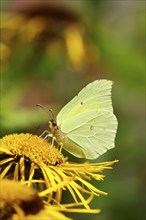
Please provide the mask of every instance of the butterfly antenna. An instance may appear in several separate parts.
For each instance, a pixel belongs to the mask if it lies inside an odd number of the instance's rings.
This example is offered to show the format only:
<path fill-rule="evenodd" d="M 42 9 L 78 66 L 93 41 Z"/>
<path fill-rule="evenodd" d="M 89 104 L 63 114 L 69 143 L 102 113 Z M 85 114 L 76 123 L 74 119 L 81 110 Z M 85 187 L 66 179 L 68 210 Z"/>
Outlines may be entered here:
<path fill-rule="evenodd" d="M 54 115 L 52 109 L 46 110 L 48 109 L 44 109 L 46 108 L 40 104 L 36 104 L 37 107 L 41 107 L 48 115 L 49 113 L 49 116 L 51 116 L 50 119 L 51 117 L 52 119 L 52 115 L 54 120 Z M 50 111 L 51 113 L 51 115 L 50 115 Z"/>
<path fill-rule="evenodd" d="M 53 119 L 55 120 L 55 116 L 52 109 L 49 109 L 49 111 L 51 114 Z"/>

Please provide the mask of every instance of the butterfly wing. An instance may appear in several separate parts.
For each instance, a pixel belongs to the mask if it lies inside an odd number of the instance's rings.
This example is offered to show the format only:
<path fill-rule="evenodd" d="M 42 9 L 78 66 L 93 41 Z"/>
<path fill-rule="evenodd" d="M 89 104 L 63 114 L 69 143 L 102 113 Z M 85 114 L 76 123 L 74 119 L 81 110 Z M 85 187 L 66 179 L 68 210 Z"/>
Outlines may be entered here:
<path fill-rule="evenodd" d="M 57 123 L 60 127 L 61 131 L 68 134 L 67 135 L 68 138 L 79 146 L 86 158 L 90 159 L 94 159 L 105 152 L 106 150 L 114 147 L 114 141 L 117 128 L 117 120 L 114 114 L 113 115 L 113 110 L 111 98 L 111 92 L 112 82 L 108 80 L 97 80 L 87 85 L 84 89 L 82 89 L 80 93 L 69 102 L 59 113 L 57 117 Z M 68 150 L 66 145 L 65 147 L 66 150 L 75 155 L 80 157 L 80 155 L 77 155 L 74 148 Z"/>
<path fill-rule="evenodd" d="M 102 111 L 98 110 L 100 111 L 93 111 L 89 116 L 89 113 L 85 113 L 84 116 L 78 115 L 76 119 L 76 120 L 81 121 L 84 119 L 84 122 L 81 123 L 80 126 L 77 126 L 68 133 L 68 138 L 75 142 L 77 144 L 83 148 L 80 148 L 85 156 L 85 158 L 90 159 L 95 159 L 99 156 L 106 152 L 109 148 L 110 149 L 114 147 L 114 141 L 117 128 L 117 120 L 115 116 L 110 112 L 106 111 Z M 72 154 L 76 154 L 76 151 L 73 150 Z M 72 123 L 71 119 L 69 123 Z"/>

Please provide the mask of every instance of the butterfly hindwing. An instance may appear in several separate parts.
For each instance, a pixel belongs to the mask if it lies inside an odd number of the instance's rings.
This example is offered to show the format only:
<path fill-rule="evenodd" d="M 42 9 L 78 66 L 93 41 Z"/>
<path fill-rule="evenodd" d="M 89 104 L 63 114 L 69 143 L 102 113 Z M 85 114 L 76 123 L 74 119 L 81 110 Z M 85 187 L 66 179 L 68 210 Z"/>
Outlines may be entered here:
<path fill-rule="evenodd" d="M 73 141 L 79 145 L 82 146 L 82 150 L 84 154 L 85 154 L 87 159 L 94 159 L 106 152 L 109 149 L 113 148 L 114 146 L 115 132 L 117 128 L 117 121 L 115 116 L 109 112 L 105 111 L 106 112 L 96 111 L 94 117 L 90 119 L 84 123 L 80 126 L 77 127 L 73 130 L 68 133 L 68 137 Z"/>

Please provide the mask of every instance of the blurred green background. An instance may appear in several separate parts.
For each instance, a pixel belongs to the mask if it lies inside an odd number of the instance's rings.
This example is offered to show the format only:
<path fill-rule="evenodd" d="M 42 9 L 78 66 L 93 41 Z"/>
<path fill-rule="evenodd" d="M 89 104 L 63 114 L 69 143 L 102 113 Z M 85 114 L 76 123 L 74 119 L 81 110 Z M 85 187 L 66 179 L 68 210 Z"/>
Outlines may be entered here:
<path fill-rule="evenodd" d="M 96 79 L 106 78 L 114 81 L 113 96 L 113 102 L 115 113 L 119 122 L 119 126 L 116 141 L 116 148 L 108 152 L 96 160 L 97 162 L 110 160 L 119 159 L 119 163 L 115 165 L 113 171 L 107 171 L 105 181 L 100 183 L 93 183 L 99 188 L 109 193 L 110 195 L 94 199 L 91 206 L 101 208 L 102 212 L 98 215 L 72 215 L 73 219 L 96 220 L 94 219 L 105 220 L 109 219 L 116 220 L 143 220 L 145 211 L 145 180 L 144 176 L 145 172 L 145 124 L 144 120 L 145 110 L 145 86 L 144 82 L 145 76 L 145 49 L 144 45 L 145 37 L 145 2 L 140 0 L 138 1 L 109 1 L 79 1 L 46 1 L 15 1 L 1 1 L 1 39 L 0 43 L 1 49 L 1 109 L 0 113 L 1 119 L 1 136 L 11 133 L 18 132 L 31 132 L 35 134 L 41 134 L 44 129 L 48 129 L 48 124 L 49 116 L 35 105 L 40 103 L 49 109 L 52 108 L 55 114 L 88 83 Z M 72 160 L 76 160 L 72 156 L 64 152 Z"/>

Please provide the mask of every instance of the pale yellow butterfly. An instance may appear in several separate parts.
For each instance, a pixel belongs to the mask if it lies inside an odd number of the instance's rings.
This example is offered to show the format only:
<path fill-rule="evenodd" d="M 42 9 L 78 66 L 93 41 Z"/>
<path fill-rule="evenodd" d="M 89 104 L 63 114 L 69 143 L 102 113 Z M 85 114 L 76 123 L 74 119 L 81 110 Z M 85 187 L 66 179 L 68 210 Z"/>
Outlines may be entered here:
<path fill-rule="evenodd" d="M 63 107 L 57 116 L 55 121 L 54 119 L 49 121 L 49 125 L 51 130 L 52 135 L 55 139 L 59 145 L 60 145 L 67 151 L 75 156 L 80 158 L 95 159 L 107 151 L 115 146 L 115 138 L 118 124 L 117 119 L 113 112 L 112 102 L 111 97 L 111 90 L 113 82 L 109 80 L 97 80 L 89 84 L 79 92 L 79 94 L 73 98 L 70 102 Z"/>

